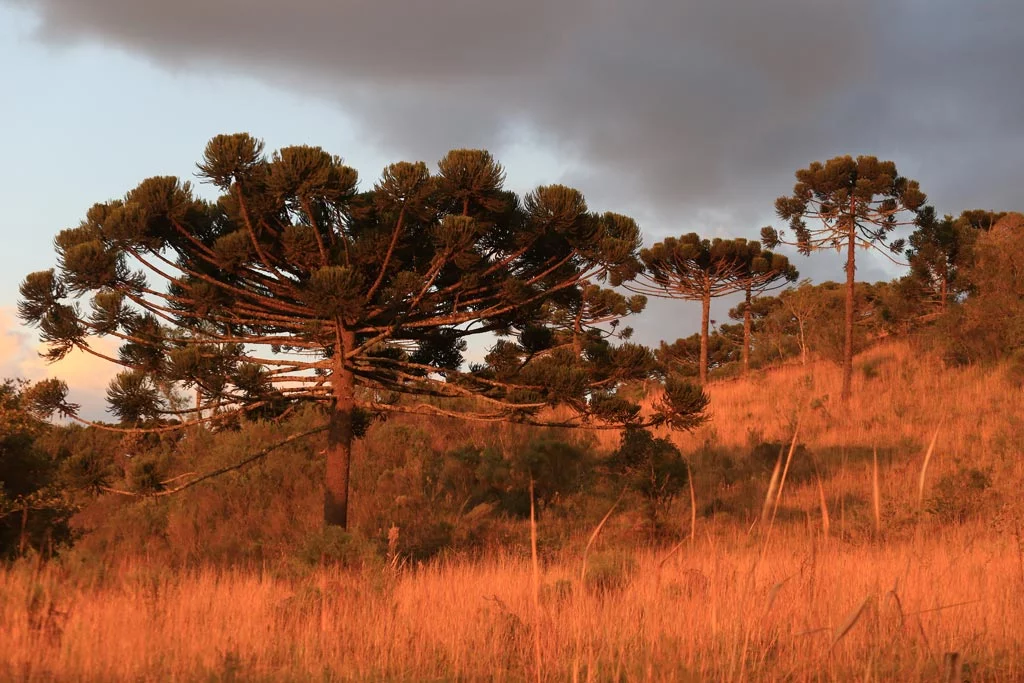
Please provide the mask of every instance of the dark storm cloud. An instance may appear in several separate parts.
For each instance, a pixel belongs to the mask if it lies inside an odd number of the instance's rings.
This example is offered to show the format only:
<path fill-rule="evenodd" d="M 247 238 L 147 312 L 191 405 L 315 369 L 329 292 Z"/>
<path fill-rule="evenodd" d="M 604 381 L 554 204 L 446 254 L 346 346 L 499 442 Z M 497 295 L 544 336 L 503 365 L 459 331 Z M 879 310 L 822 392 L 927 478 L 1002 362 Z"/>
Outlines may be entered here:
<path fill-rule="evenodd" d="M 873 0 L 857 3 L 812 0 L 685 2 L 674 0 L 524 0 L 518 2 L 379 0 L 246 0 L 185 0 L 141 3 L 134 0 L 9 0 L 38 10 L 41 35 L 52 41 L 94 40 L 115 44 L 177 69 L 206 68 L 213 64 L 336 100 L 378 145 L 395 154 L 435 158 L 454 143 L 500 146 L 510 128 L 528 128 L 562 154 L 573 156 L 588 188 L 613 201 L 647 209 L 665 232 L 674 223 L 697 223 L 703 210 L 745 232 L 758 217 L 770 215 L 771 199 L 789 187 L 792 171 L 811 160 L 845 152 L 878 153 L 917 171 L 936 200 L 952 209 L 968 204 L 1011 206 L 1015 184 L 1013 161 L 1024 146 L 1020 125 L 1024 90 L 1016 86 L 1018 65 L 1024 62 L 1024 7 L 1015 1 Z"/>
<path fill-rule="evenodd" d="M 42 16 L 41 35 L 57 44 L 84 38 L 117 44 L 174 68 L 206 68 L 212 63 L 332 98 L 359 121 L 374 140 L 397 153 L 434 158 L 455 142 L 495 146 L 510 126 L 527 127 L 555 147 L 575 157 L 600 192 L 639 205 L 652 201 L 665 216 L 703 206 L 739 211 L 770 175 L 786 179 L 816 146 L 803 136 L 851 86 L 868 82 L 879 67 L 873 32 L 882 17 L 869 5 L 793 0 L 773 4 L 726 1 L 689 3 L 672 0 L 524 0 L 519 2 L 354 0 L 330 3 L 325 0 L 187 0 L 141 3 L 134 0 L 42 0 L 31 4 Z"/>
<path fill-rule="evenodd" d="M 873 154 L 895 160 L 902 172 L 918 179 L 942 212 L 978 206 L 1018 210 L 1024 140 L 1024 92 L 1017 73 L 1024 62 L 1024 4 L 1016 0 L 866 0 L 859 2 L 824 0 L 527 0 L 496 2 L 475 0 L 178 0 L 169 3 L 123 0 L 2 0 L 37 10 L 42 38 L 60 44 L 81 40 L 113 44 L 173 69 L 224 68 L 336 101 L 378 148 L 394 157 L 436 159 L 451 146 L 485 146 L 499 151 L 519 130 L 572 164 L 564 180 L 579 185 L 598 205 L 638 215 L 651 238 L 688 230 L 755 237 L 761 224 L 772 219 L 773 199 L 793 188 L 793 170 L 838 154 Z M 803 272 L 817 279 L 841 279 L 831 259 L 796 259 Z M 865 279 L 890 273 L 879 263 L 864 261 L 858 274 Z"/>

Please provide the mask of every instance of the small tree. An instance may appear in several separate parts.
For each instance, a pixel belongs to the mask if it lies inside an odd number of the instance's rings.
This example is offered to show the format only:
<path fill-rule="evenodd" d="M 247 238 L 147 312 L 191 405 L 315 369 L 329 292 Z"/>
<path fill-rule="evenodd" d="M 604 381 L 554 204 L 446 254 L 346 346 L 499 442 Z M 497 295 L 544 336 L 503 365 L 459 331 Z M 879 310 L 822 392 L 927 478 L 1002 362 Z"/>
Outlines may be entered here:
<path fill-rule="evenodd" d="M 703 386 L 707 381 L 709 320 L 711 298 L 746 290 L 749 299 L 751 291 L 759 292 L 785 281 L 794 281 L 798 274 L 785 257 L 762 251 L 759 244 L 740 238 L 729 240 L 717 238 L 710 240 L 702 239 L 693 232 L 678 238 L 669 238 L 639 253 L 646 269 L 635 280 L 625 283 L 626 288 L 642 294 L 666 298 L 701 301 L 702 305 L 701 335 L 700 381 Z"/>
<path fill-rule="evenodd" d="M 75 508 L 60 478 L 60 461 L 40 447 L 39 440 L 50 428 L 35 412 L 35 389 L 24 381 L 4 380 L 0 385 L 0 559 L 12 558 L 34 548 L 40 552 L 51 551 L 55 546 L 69 542 L 71 538 L 69 520 Z"/>
<path fill-rule="evenodd" d="M 791 317 L 795 324 L 797 341 L 800 349 L 801 364 L 806 366 L 808 358 L 808 326 L 813 319 L 825 306 L 822 293 L 816 290 L 809 280 L 804 280 L 799 287 L 782 293 L 779 297 L 782 307 Z"/>
<path fill-rule="evenodd" d="M 107 391 L 111 408 L 125 430 L 170 430 L 241 414 L 277 417 L 301 401 L 321 405 L 329 418 L 317 431 L 327 431 L 324 521 L 346 527 L 352 445 L 375 416 L 391 412 L 548 424 L 540 410 L 560 403 L 574 409 L 574 417 L 557 422 L 566 426 L 669 423 L 683 428 L 699 417 L 707 398 L 676 383 L 654 415 L 641 420 L 639 406 L 615 395 L 618 382 L 647 377 L 654 360 L 651 351 L 631 344 L 616 346 L 597 361 L 554 346 L 565 325 L 553 312 L 585 299 L 584 284 L 605 281 L 615 286 L 638 272 L 639 228 L 632 219 L 615 213 L 591 213 L 579 191 L 559 185 L 539 187 L 521 199 L 503 188 L 504 170 L 485 150 L 455 150 L 443 157 L 434 176 L 423 162 L 389 165 L 371 190 L 357 191 L 357 172 L 318 147 L 287 147 L 267 158 L 260 141 L 246 134 L 216 136 L 207 146 L 198 173 L 223 193 L 214 204 L 195 198 L 189 185 L 171 177 L 149 178 L 121 199 L 92 207 L 81 225 L 57 235 L 58 268 L 30 274 L 21 286 L 20 316 L 39 328 L 53 360 L 77 348 L 124 366 Z M 467 336 L 493 333 L 501 338 L 484 366 L 462 369 Z M 53 382 L 48 395 L 48 408 L 78 417 L 62 383 Z M 105 356 L 89 343 L 96 336 L 111 336 L 122 343 L 116 358 Z M 197 402 L 178 400 L 179 387 L 197 392 Z"/>
<path fill-rule="evenodd" d="M 949 330 L 944 341 L 951 346 L 951 357 L 962 362 L 991 361 L 1016 352 L 1018 359 L 1024 346 L 1024 215 L 1012 212 L 1006 214 L 989 230 L 979 234 L 973 249 L 973 261 L 967 268 L 967 276 L 973 284 L 973 291 L 960 310 L 954 310 Z"/>
<path fill-rule="evenodd" d="M 858 246 L 886 253 L 882 247 L 887 246 L 889 252 L 899 254 L 904 248 L 904 239 L 886 244 L 891 232 L 899 226 L 912 224 L 926 199 L 917 182 L 899 176 L 894 163 L 869 156 L 833 158 L 824 164 L 817 162 L 796 172 L 797 181 L 792 195 L 779 197 L 775 203 L 778 217 L 788 222 L 794 236 L 788 241 L 785 234 L 771 227 L 762 228 L 762 242 L 771 249 L 782 243 L 794 244 L 804 256 L 821 249 L 846 249 L 846 309 L 843 366 L 842 399 L 847 400 L 851 394 L 853 346 L 855 262 L 855 251 Z"/>
<path fill-rule="evenodd" d="M 646 512 L 652 531 L 656 530 L 660 513 L 670 505 L 672 501 L 688 483 L 688 467 L 678 448 L 668 440 L 653 437 L 648 430 L 631 428 L 623 432 L 619 448 L 612 454 L 609 463 L 614 472 L 623 478 L 627 486 L 641 495 L 646 503 Z"/>
<path fill-rule="evenodd" d="M 759 362 L 765 362 L 773 353 L 767 346 L 776 346 L 776 354 L 780 359 L 786 356 L 779 347 L 783 330 L 777 329 L 776 320 L 772 317 L 780 303 L 777 296 L 763 295 L 752 297 L 748 305 L 745 301 L 730 309 L 728 313 L 730 319 L 742 322 L 734 326 L 723 326 L 723 330 L 736 327 L 740 328 L 737 337 L 741 342 L 746 327 L 744 323 L 748 313 L 750 320 L 751 348 L 751 363 L 755 362 L 752 354 L 757 353 Z"/>
<path fill-rule="evenodd" d="M 908 238 L 909 248 L 905 251 L 911 270 L 910 279 L 919 284 L 938 305 L 939 311 L 944 311 L 951 295 L 955 300 L 966 291 L 967 287 L 960 273 L 964 252 L 969 250 L 975 228 L 967 227 L 971 224 L 964 220 L 954 220 L 949 214 L 939 220 L 932 206 L 926 206 L 919 212 L 916 229 Z"/>
<path fill-rule="evenodd" d="M 766 292 L 783 287 L 796 281 L 799 276 L 797 269 L 789 263 L 788 257 L 768 251 L 761 252 L 757 243 L 750 243 L 749 260 L 745 262 L 746 270 L 742 278 L 746 284 L 744 301 L 741 305 L 743 325 L 743 337 L 742 356 L 744 373 L 749 373 L 753 315 L 752 300 L 753 295 L 762 295 Z"/>
<path fill-rule="evenodd" d="M 701 334 L 695 334 L 684 338 L 680 338 L 671 344 L 662 341 L 655 353 L 665 372 L 673 372 L 685 377 L 699 376 L 701 364 Z M 740 343 L 729 335 L 721 333 L 716 330 L 709 334 L 707 342 L 707 359 L 706 364 L 709 374 L 714 371 L 739 360 L 739 352 Z"/>

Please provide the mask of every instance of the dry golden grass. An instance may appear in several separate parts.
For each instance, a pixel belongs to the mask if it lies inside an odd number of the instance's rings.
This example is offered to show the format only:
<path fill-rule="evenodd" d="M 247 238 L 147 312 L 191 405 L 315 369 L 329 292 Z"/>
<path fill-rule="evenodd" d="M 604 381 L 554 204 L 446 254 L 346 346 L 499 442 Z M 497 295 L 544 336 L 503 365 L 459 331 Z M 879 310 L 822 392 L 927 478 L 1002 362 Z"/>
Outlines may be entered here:
<path fill-rule="evenodd" d="M 38 575 L 28 566 L 0 574 L 0 676 L 20 680 L 221 680 L 234 675 L 239 680 L 522 680 L 535 678 L 535 635 L 540 641 L 543 680 L 880 680 L 937 680 L 945 652 L 960 652 L 973 680 L 1024 680 L 1024 608 L 1017 553 L 1008 540 L 984 535 L 980 528 L 943 529 L 900 544 L 842 545 L 796 529 L 777 534 L 762 561 L 757 541 L 734 529 L 716 529 L 660 567 L 656 553 L 641 550 L 626 585 L 603 592 L 579 587 L 574 564 L 567 559 L 542 567 L 539 617 L 535 622 L 530 556 L 434 564 L 397 574 L 321 571 L 302 579 L 276 578 L 266 573 L 197 571 L 176 575 L 141 565 L 127 565 L 101 585 L 84 584 L 45 567 Z"/>
<path fill-rule="evenodd" d="M 855 359 L 853 393 L 849 405 L 851 420 L 846 418 L 846 407 L 839 402 L 841 377 L 838 366 L 825 361 L 786 365 L 742 378 L 711 382 L 706 390 L 711 399 L 708 424 L 689 434 L 672 434 L 672 438 L 686 453 L 708 442 L 721 447 L 745 446 L 753 436 L 766 440 L 788 442 L 798 415 L 802 417 L 801 440 L 817 447 L 867 446 L 896 447 L 910 443 L 919 445 L 921 456 L 939 423 L 938 450 L 986 461 L 1006 450 L 1006 441 L 1017 439 L 1024 424 L 1024 393 L 1004 379 L 1005 370 L 979 367 L 945 368 L 939 358 L 920 351 L 906 341 L 891 341 L 869 349 Z M 599 435 L 604 445 L 613 446 L 618 437 L 612 432 Z"/>
<path fill-rule="evenodd" d="M 941 681 L 946 653 L 959 652 L 970 681 L 1021 681 L 1024 673 L 1024 568 L 1019 491 L 1024 424 L 1021 393 L 993 370 L 947 370 L 903 344 L 889 344 L 858 357 L 852 420 L 838 407 L 839 369 L 826 365 L 790 366 L 741 380 L 711 384 L 713 422 L 692 435 L 674 437 L 688 455 L 706 446 L 740 449 L 759 439 L 789 443 L 799 418 L 799 441 L 810 448 L 867 448 L 868 459 L 844 462 L 801 483 L 778 485 L 779 520 L 772 526 L 754 525 L 736 515 L 690 516 L 715 496 L 695 455 L 694 490 L 675 507 L 681 534 L 697 536 L 671 549 L 632 548 L 631 529 L 612 518 L 601 535 L 584 534 L 559 552 L 540 551 L 539 590 L 535 592 L 530 546 L 475 561 L 455 559 L 402 569 L 383 565 L 354 572 L 328 568 L 297 575 L 276 571 L 195 569 L 177 574 L 137 558 L 108 558 L 106 571 L 77 576 L 59 565 L 20 564 L 0 572 L 0 680 L 69 680 L 536 680 L 539 660 L 541 680 L 795 681 L 816 680 Z M 940 429 L 927 470 L 926 489 L 960 462 L 991 470 L 1001 502 L 965 524 L 944 526 L 918 507 L 922 466 L 936 427 Z M 750 514 L 756 515 L 767 495 L 768 475 Z"/>

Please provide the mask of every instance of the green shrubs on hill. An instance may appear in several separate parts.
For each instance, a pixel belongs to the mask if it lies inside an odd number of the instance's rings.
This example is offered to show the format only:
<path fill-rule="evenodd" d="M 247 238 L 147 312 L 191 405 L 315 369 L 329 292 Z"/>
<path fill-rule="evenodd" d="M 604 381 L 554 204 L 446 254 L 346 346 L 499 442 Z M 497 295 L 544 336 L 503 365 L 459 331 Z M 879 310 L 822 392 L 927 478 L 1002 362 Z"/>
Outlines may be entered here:
<path fill-rule="evenodd" d="M 75 520 L 84 535 L 72 559 L 93 564 L 103 558 L 142 556 L 167 567 L 186 567 L 198 564 L 303 567 L 323 561 L 344 566 L 368 562 L 368 553 L 416 562 L 450 551 L 473 551 L 519 542 L 521 520 L 529 516 L 529 491 L 532 478 L 541 517 L 561 520 L 594 482 L 596 462 L 581 432 L 495 429 L 491 426 L 469 429 L 419 418 L 397 418 L 374 425 L 361 445 L 353 471 L 353 486 L 360 494 L 353 510 L 354 526 L 346 533 L 324 532 L 318 517 L 324 442 L 322 437 L 296 441 L 247 466 L 176 494 L 151 497 L 196 474 L 225 467 L 290 435 L 307 431 L 324 418 L 314 409 L 306 409 L 279 422 L 254 420 L 223 431 L 193 430 L 175 439 L 140 443 L 127 459 L 119 436 L 108 439 L 95 429 L 57 428 L 50 444 L 80 464 L 83 482 L 135 493 L 137 498 L 104 493 L 89 502 Z M 566 535 L 562 522 L 543 530 L 558 537 Z M 87 447 L 92 450 L 88 458 L 75 456 Z M 594 509 L 608 508 L 602 501 Z"/>
<path fill-rule="evenodd" d="M 31 387 L 28 383 L 5 380 L 0 385 L 0 559 L 8 559 L 34 551 L 48 556 L 71 541 L 72 533 L 69 521 L 76 505 L 62 484 L 62 459 L 59 454 L 52 454 L 40 446 L 39 441 L 50 427 L 32 412 Z"/>
<path fill-rule="evenodd" d="M 943 475 L 935 484 L 932 496 L 928 499 L 926 510 L 942 522 L 948 524 L 962 523 L 980 514 L 986 507 L 994 502 L 990 489 L 992 488 L 992 471 L 959 465 L 956 472 Z"/>
<path fill-rule="evenodd" d="M 661 515 L 688 483 L 688 467 L 677 447 L 666 439 L 653 437 L 647 430 L 627 429 L 623 433 L 619 448 L 611 455 L 608 465 L 611 471 L 619 475 L 627 488 L 639 494 L 644 501 L 646 517 L 653 531 L 657 530 Z"/>

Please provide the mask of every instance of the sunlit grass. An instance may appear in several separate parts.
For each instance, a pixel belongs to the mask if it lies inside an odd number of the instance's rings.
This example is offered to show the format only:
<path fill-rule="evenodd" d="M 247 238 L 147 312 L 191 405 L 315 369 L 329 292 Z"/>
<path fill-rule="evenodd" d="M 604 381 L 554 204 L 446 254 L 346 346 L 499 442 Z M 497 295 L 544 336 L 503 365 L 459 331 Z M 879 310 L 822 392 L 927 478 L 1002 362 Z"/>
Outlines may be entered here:
<path fill-rule="evenodd" d="M 987 535 L 981 527 L 936 528 L 897 544 L 824 542 L 819 531 L 791 528 L 774 536 L 762 559 L 759 538 L 731 529 L 714 529 L 661 565 L 659 552 L 637 550 L 634 567 L 618 586 L 580 585 L 576 565 L 568 557 L 541 566 L 540 617 L 535 620 L 529 555 L 434 563 L 396 573 L 382 569 L 351 571 L 322 569 L 300 578 L 276 577 L 266 572 L 200 570 L 178 574 L 129 562 L 98 583 L 65 576 L 55 567 L 38 570 L 27 564 L 0 574 L 0 641 L 5 679 L 30 680 L 218 680 L 236 674 L 238 679 L 417 680 L 533 680 L 535 635 L 539 635 L 544 680 L 738 680 L 843 680 L 870 675 L 873 680 L 937 680 L 945 652 L 959 652 L 978 679 L 1014 681 L 1024 677 L 1024 606 L 1017 554 L 1010 537 Z"/>
<path fill-rule="evenodd" d="M 0 571 L 0 680 L 212 680 L 535 680 L 538 659 L 543 680 L 714 680 L 942 680 L 945 654 L 960 653 L 968 680 L 1024 681 L 1024 554 L 1021 503 L 1024 396 L 995 369 L 947 369 L 903 344 L 887 344 L 860 356 L 850 414 L 838 403 L 839 369 L 826 364 L 796 365 L 710 386 L 712 423 L 692 434 L 674 436 L 693 468 L 693 488 L 671 510 L 675 536 L 652 548 L 633 511 L 619 506 L 602 530 L 589 528 L 555 547 L 549 525 L 569 523 L 542 516 L 538 524 L 539 590 L 535 592 L 530 544 L 414 564 L 369 562 L 362 569 L 302 568 L 291 562 L 231 568 L 202 564 L 178 572 L 146 559 L 145 547 L 132 546 L 82 565 L 26 561 Z M 716 448 L 741 453 L 762 440 L 789 445 L 799 419 L 799 441 L 816 460 L 813 477 L 779 486 L 769 496 L 770 471 L 747 502 L 725 512 L 708 511 L 711 499 L 740 495 L 716 477 Z M 964 523 L 943 525 L 931 502 L 937 482 L 967 466 L 991 473 L 994 494 Z M 172 541 L 197 543 L 203 533 L 227 534 L 226 528 L 182 530 Z M 258 511 L 279 524 L 296 523 L 292 509 Z M 761 510 L 779 512 L 773 525 L 757 523 Z M 618 437 L 612 433 L 600 437 L 612 448 Z"/>

